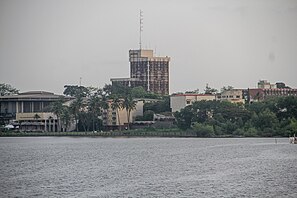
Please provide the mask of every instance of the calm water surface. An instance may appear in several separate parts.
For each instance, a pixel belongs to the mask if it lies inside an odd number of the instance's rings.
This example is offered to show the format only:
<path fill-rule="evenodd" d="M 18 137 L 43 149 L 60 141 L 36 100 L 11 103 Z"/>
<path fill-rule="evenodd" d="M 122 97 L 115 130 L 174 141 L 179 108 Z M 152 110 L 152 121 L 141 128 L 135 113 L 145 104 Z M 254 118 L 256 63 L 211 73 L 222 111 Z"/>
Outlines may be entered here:
<path fill-rule="evenodd" d="M 60 137 L 27 137 L 23 138 L 0 138 L 0 197 L 147 197 L 292 197 L 297 198 L 297 145 L 288 144 L 288 139 L 277 139 L 277 145 L 274 138 L 244 139 L 154 138 L 82 138 Z"/>

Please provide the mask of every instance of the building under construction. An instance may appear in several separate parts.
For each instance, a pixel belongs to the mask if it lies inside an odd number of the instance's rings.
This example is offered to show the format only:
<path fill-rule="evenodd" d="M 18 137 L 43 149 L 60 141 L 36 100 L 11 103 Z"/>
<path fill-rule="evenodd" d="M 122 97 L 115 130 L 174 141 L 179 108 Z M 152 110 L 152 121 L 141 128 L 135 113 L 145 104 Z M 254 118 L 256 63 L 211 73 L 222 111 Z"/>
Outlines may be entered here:
<path fill-rule="evenodd" d="M 137 87 L 139 86 L 143 87 L 146 91 L 155 93 L 163 95 L 169 95 L 169 65 L 170 57 L 157 57 L 153 55 L 153 50 L 145 50 L 141 49 L 139 50 L 129 50 L 130 72 L 130 78 L 111 78 L 112 84 L 119 83 L 125 86 L 133 87 Z"/>

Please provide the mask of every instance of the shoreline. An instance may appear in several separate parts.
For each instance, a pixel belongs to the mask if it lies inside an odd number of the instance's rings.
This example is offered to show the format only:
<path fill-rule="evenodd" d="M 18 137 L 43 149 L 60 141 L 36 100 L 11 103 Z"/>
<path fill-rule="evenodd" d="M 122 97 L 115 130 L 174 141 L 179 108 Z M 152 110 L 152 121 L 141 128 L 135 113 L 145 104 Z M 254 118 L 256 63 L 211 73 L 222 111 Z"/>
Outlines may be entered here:
<path fill-rule="evenodd" d="M 0 137 L 104 137 L 124 138 L 141 137 L 158 137 L 163 138 L 161 137 L 169 138 L 167 137 L 178 138 L 287 138 L 289 137 L 277 136 L 272 137 L 264 136 L 237 136 L 231 135 L 217 136 L 207 137 L 197 136 L 196 132 L 192 131 L 143 131 L 131 130 L 129 131 L 119 131 L 97 132 L 43 132 L 2 132 L 0 133 Z"/>

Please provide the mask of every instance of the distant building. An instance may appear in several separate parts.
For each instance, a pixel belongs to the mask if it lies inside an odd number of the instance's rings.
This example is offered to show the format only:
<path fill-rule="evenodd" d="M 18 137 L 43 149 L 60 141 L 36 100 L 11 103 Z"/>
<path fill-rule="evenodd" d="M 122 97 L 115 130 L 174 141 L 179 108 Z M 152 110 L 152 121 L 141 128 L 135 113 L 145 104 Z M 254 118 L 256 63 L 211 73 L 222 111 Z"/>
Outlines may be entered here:
<path fill-rule="evenodd" d="M 258 88 L 249 88 L 245 90 L 244 91 L 244 97 L 247 103 L 250 103 L 264 100 L 264 89 Z"/>
<path fill-rule="evenodd" d="M 297 96 L 297 89 L 290 88 L 289 86 L 286 86 L 286 84 L 282 82 L 277 82 L 275 85 L 262 80 L 263 81 L 259 81 L 258 86 L 258 88 L 250 88 L 244 91 L 244 97 L 248 103 L 251 103 L 257 101 L 261 101 L 270 98 L 274 97 L 293 96 Z"/>
<path fill-rule="evenodd" d="M 169 66 L 170 58 L 166 56 L 167 57 L 158 57 L 153 55 L 153 50 L 146 50 L 140 49 L 142 50 L 129 50 L 130 72 L 130 78 L 112 78 L 111 80 L 112 84 L 119 83 L 125 86 L 134 87 L 141 86 L 147 91 L 163 95 L 169 95 Z"/>
<path fill-rule="evenodd" d="M 110 79 L 112 83 L 113 84 L 118 83 L 126 87 L 135 87 L 142 86 L 142 82 L 137 78 L 112 78 Z"/>
<path fill-rule="evenodd" d="M 115 130 L 120 128 L 124 129 L 128 124 L 128 117 L 126 109 L 121 108 L 117 109 L 113 109 L 112 106 L 113 100 L 108 100 L 108 109 L 102 109 L 102 116 L 103 126 L 108 130 Z M 129 118 L 130 123 L 134 123 L 133 122 L 137 116 L 143 116 L 143 104 L 144 104 L 142 100 L 137 100 L 136 106 L 134 110 L 131 111 L 130 116 L 130 120 Z"/>
<path fill-rule="evenodd" d="M 174 123 L 175 121 L 175 117 L 171 115 L 154 114 L 153 119 L 152 121 L 134 121 L 132 124 L 131 128 L 135 129 L 151 127 L 152 128 L 171 128 L 175 127 Z"/>
<path fill-rule="evenodd" d="M 187 106 L 192 104 L 193 102 L 205 100 L 215 100 L 216 98 L 216 96 L 215 95 L 207 94 L 176 94 L 178 95 L 174 95 L 170 96 L 170 106 L 171 110 L 173 113 L 179 111 Z"/>
<path fill-rule="evenodd" d="M 293 96 L 297 96 L 297 89 L 295 89 L 289 88 L 291 89 L 283 88 L 265 89 L 256 89 L 250 88 L 252 89 L 247 89 L 245 93 L 245 97 L 247 101 L 247 102 L 252 103 L 250 102 L 260 101 L 271 98 L 276 97 Z"/>
<path fill-rule="evenodd" d="M 266 80 L 260 80 L 258 83 L 258 88 L 261 89 L 272 89 L 276 88 L 276 85 L 274 84 L 272 84 Z"/>
<path fill-rule="evenodd" d="M 276 88 L 283 89 L 290 89 L 292 88 L 288 86 L 287 87 L 285 83 L 281 82 L 277 82 L 276 84 Z"/>
<path fill-rule="evenodd" d="M 26 92 L 15 95 L 1 96 L 0 99 L 0 118 L 1 122 L 6 123 L 12 123 L 18 130 L 23 131 L 58 131 L 58 121 L 56 115 L 50 111 L 50 107 L 52 103 L 58 100 L 62 97 L 66 102 L 73 99 L 72 97 L 66 97 L 61 95 L 57 95 L 53 93 L 42 91 L 33 91 L 29 92 Z"/>
<path fill-rule="evenodd" d="M 228 101 L 232 103 L 240 103 L 244 104 L 245 103 L 244 94 L 243 96 L 244 90 L 242 89 L 231 89 L 229 90 L 225 90 L 218 94 L 217 95 L 217 100 L 224 101 Z"/>

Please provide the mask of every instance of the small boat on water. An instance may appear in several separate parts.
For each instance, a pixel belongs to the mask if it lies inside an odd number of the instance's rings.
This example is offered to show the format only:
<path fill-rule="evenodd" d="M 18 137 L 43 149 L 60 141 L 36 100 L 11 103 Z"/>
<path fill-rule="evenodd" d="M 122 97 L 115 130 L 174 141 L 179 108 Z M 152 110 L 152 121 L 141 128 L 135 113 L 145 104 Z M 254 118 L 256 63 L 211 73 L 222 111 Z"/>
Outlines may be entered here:
<path fill-rule="evenodd" d="M 292 144 L 297 144 L 297 138 L 294 133 L 294 136 L 289 138 L 289 142 Z"/>

